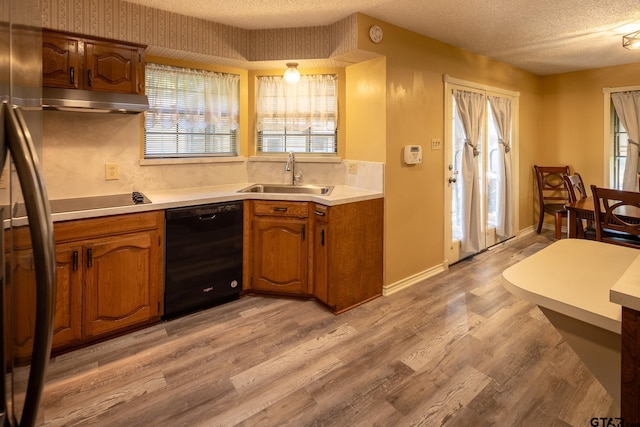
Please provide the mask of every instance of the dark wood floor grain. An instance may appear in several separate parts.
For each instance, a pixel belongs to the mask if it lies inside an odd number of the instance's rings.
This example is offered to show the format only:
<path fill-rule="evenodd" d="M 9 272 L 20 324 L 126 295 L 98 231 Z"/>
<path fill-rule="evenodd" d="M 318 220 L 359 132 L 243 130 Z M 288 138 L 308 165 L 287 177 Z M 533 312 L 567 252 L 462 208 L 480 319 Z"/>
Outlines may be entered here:
<path fill-rule="evenodd" d="M 457 264 L 442 274 L 393 295 L 377 299 L 336 317 L 312 301 L 249 297 L 60 356 L 51 362 L 39 420 L 45 426 L 412 426 L 589 426 L 591 417 L 619 417 L 619 410 L 604 390 L 537 308 L 505 291 L 500 273 L 507 267 L 551 243 L 547 232 L 522 238 Z"/>

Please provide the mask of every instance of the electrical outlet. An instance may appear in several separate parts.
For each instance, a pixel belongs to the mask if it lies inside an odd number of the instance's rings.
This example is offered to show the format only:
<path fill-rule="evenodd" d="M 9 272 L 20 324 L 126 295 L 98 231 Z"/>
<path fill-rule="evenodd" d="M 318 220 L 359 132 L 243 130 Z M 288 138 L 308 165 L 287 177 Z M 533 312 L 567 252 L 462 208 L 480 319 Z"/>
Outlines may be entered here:
<path fill-rule="evenodd" d="M 440 150 L 441 148 L 441 141 L 439 138 L 435 138 L 431 140 L 431 149 L 434 150 Z"/>
<path fill-rule="evenodd" d="M 119 171 L 118 164 L 114 163 L 106 163 L 105 166 L 105 180 L 115 180 L 119 179 Z"/>
<path fill-rule="evenodd" d="M 357 174 L 357 162 L 348 162 L 348 173 L 351 174 Z"/>

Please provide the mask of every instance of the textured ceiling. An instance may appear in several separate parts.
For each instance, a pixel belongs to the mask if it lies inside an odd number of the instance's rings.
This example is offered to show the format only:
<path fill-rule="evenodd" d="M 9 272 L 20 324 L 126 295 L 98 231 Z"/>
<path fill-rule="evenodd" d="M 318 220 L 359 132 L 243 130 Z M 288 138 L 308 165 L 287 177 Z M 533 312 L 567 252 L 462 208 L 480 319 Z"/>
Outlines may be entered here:
<path fill-rule="evenodd" d="M 360 12 L 370 16 L 458 47 L 508 63 L 539 75 L 544 75 L 630 63 L 640 62 L 640 51 L 630 51 L 621 47 L 621 35 L 640 30 L 640 0 L 347 0 L 324 0 L 320 1 L 296 0 L 127 0 L 134 3 L 178 13 L 244 29 L 263 29 L 320 26 L 331 24 L 356 12 Z"/>

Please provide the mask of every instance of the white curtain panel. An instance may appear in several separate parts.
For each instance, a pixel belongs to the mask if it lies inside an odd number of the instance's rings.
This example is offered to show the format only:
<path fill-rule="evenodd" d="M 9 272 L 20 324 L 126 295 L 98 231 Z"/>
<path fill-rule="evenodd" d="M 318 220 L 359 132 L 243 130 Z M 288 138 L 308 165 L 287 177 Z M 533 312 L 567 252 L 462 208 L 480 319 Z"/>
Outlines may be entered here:
<path fill-rule="evenodd" d="M 512 100 L 507 98 L 495 96 L 489 96 L 488 99 L 494 119 L 499 140 L 500 150 L 497 184 L 496 204 L 497 216 L 496 233 L 501 236 L 509 237 L 513 235 L 513 218 L 514 214 L 513 209 L 512 172 L 511 130 L 512 122 Z"/>
<path fill-rule="evenodd" d="M 146 65 L 148 77 L 145 89 L 149 99 L 149 108 L 146 119 L 150 123 L 150 127 L 160 126 L 164 128 L 174 128 L 178 125 L 181 129 L 191 129 L 202 130 L 209 126 L 221 126 L 233 130 L 238 129 L 239 107 L 239 75 L 175 67 L 151 63 Z"/>
<path fill-rule="evenodd" d="M 628 143 L 624 174 L 623 179 L 623 190 L 630 191 L 638 191 L 638 164 L 639 148 L 638 143 L 640 139 L 640 91 L 634 91 L 632 92 L 620 92 L 611 94 L 611 98 L 614 104 L 615 110 L 628 135 Z"/>
<path fill-rule="evenodd" d="M 337 75 L 302 75 L 299 82 L 295 84 L 286 83 L 281 76 L 269 76 L 259 77 L 257 81 L 257 131 L 264 131 L 304 131 L 309 129 L 334 131 L 338 121 L 336 115 L 338 106 L 335 82 Z"/>
<path fill-rule="evenodd" d="M 481 209 L 482 205 L 479 182 L 478 162 L 476 158 L 479 154 L 479 146 L 484 113 L 485 99 L 484 95 L 478 93 L 454 89 L 453 93 L 456 103 L 458 116 L 463 125 L 465 136 L 465 144 L 462 156 L 461 173 L 462 183 L 461 188 L 462 232 L 461 249 L 465 252 L 478 252 L 481 247 L 482 230 L 481 225 Z"/>

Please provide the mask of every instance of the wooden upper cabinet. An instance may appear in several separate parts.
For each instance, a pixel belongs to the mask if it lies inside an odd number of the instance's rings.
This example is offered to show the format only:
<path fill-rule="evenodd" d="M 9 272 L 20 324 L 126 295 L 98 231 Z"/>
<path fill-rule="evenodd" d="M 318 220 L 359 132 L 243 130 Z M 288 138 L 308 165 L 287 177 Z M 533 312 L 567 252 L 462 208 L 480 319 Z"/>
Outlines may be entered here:
<path fill-rule="evenodd" d="M 81 72 L 79 67 L 80 61 L 79 40 L 62 35 L 45 33 L 43 36 L 43 86 L 78 89 L 80 88 L 79 81 Z"/>
<path fill-rule="evenodd" d="M 84 76 L 86 89 L 98 91 L 130 93 L 144 93 L 144 50 L 136 47 L 130 47 L 101 42 L 85 42 L 85 69 Z"/>
<path fill-rule="evenodd" d="M 145 48 L 141 45 L 124 43 L 107 40 L 91 39 L 71 34 L 45 30 L 43 34 L 43 86 L 52 87 L 123 93 L 144 94 L 144 62 Z"/>

